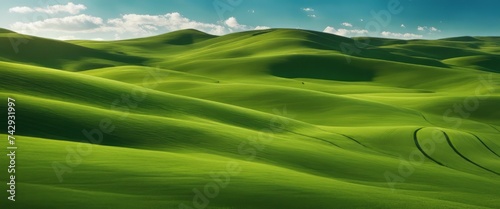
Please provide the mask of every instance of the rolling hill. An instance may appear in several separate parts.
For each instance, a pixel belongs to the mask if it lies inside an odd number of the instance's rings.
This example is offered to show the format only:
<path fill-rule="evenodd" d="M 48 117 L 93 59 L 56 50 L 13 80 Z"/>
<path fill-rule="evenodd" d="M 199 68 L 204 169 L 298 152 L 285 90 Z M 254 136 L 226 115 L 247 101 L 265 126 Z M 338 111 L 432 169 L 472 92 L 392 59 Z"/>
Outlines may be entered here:
<path fill-rule="evenodd" d="M 152 37 L 117 41 L 59 41 L 24 35 L 1 29 L 0 34 L 0 96 L 16 99 L 17 197 L 15 204 L 1 200 L 1 208 L 110 208 L 180 208 L 240 209 L 371 208 L 497 208 L 500 204 L 500 112 L 497 107 L 500 102 L 500 46 L 498 37 L 461 37 L 436 40 L 397 40 L 377 38 L 347 38 L 319 32 L 290 29 L 273 29 L 235 33 L 223 36 L 212 36 L 196 30 L 183 30 Z M 344 46 L 356 47 L 355 53 L 348 55 L 343 51 Z M 7 117 L 7 102 L 0 103 L 3 116 Z M 6 159 L 0 161 L 0 168 L 8 167 Z M 2 128 L 1 137 L 7 138 L 7 131 Z M 1 149 L 4 157 L 9 150 Z M 368 44 L 357 47 L 359 41 Z"/>

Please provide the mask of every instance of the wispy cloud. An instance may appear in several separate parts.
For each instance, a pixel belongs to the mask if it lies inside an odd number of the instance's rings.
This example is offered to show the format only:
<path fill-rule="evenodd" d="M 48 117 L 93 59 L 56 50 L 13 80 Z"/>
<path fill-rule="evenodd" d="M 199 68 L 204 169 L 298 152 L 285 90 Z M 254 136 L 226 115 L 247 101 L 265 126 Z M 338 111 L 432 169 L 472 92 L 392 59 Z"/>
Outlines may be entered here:
<path fill-rule="evenodd" d="M 269 29 L 269 27 L 265 26 L 258 26 L 254 27 L 246 25 L 240 24 L 235 17 L 231 17 L 224 21 L 224 22 L 229 28 L 230 32 L 238 31 L 253 30 L 260 30 Z"/>
<path fill-rule="evenodd" d="M 12 13 L 27 13 L 34 12 L 35 10 L 29 7 L 25 7 L 26 6 L 22 7 L 14 7 L 9 9 L 9 12 Z"/>
<path fill-rule="evenodd" d="M 402 23 L 400 27 L 402 28 L 406 28 L 407 27 L 403 24 Z"/>
<path fill-rule="evenodd" d="M 347 37 L 361 36 L 365 36 L 368 35 L 368 31 L 367 30 L 349 29 L 342 28 L 336 29 L 334 27 L 328 26 L 323 30 L 323 32 L 337 35 Z"/>
<path fill-rule="evenodd" d="M 228 27 L 239 28 L 239 23 L 234 19 L 230 18 L 224 22 L 229 27 L 223 25 L 200 22 L 192 20 L 183 16 L 177 12 L 172 13 L 168 13 L 164 15 L 153 15 L 131 14 L 122 15 L 122 17 L 108 20 L 106 25 L 100 28 L 105 31 L 111 31 L 121 33 L 131 33 L 137 35 L 148 35 L 156 32 L 151 30 L 151 26 L 159 29 L 160 27 L 164 31 L 172 31 L 191 28 L 200 30 L 208 33 L 220 35 L 228 32 Z"/>
<path fill-rule="evenodd" d="M 417 30 L 423 32 L 427 31 L 431 33 L 434 32 L 441 32 L 441 30 L 440 30 L 435 27 L 431 26 L 432 27 L 423 26 L 419 26 L 418 25 Z"/>
<path fill-rule="evenodd" d="M 32 22 L 22 23 L 24 22 L 17 22 L 11 25 L 10 28 L 16 31 L 25 32 L 27 33 L 32 32 L 36 32 L 42 30 L 64 31 L 81 32 L 98 29 L 100 27 L 104 26 L 104 21 L 100 18 L 82 14 L 81 15 L 64 17 L 62 18 L 51 18 L 43 20 Z"/>
<path fill-rule="evenodd" d="M 39 8 L 25 7 L 27 6 L 19 7 L 13 7 L 9 9 L 9 12 L 14 13 L 28 13 L 37 12 L 51 14 L 62 13 L 77 14 L 84 10 L 88 9 L 85 5 L 81 4 L 75 4 L 71 2 L 70 2 L 65 5 L 56 5 L 48 6 L 45 8 L 37 7 Z"/>
<path fill-rule="evenodd" d="M 192 20 L 183 16 L 180 13 L 175 12 L 162 15 L 152 15 L 130 14 L 123 15 L 119 18 L 104 20 L 102 18 L 83 14 L 59 18 L 53 18 L 32 22 L 17 22 L 9 26 L 11 29 L 22 33 L 35 34 L 42 32 L 60 32 L 62 37 L 68 37 L 77 33 L 112 33 L 121 38 L 120 34 L 129 37 L 139 37 L 183 29 L 196 29 L 210 34 L 221 35 L 234 32 L 249 30 L 253 30 L 270 29 L 266 26 L 251 26 L 240 24 L 234 16 L 227 19 L 220 24 L 205 23 Z"/>
<path fill-rule="evenodd" d="M 302 8 L 302 10 L 306 12 L 308 17 L 315 18 L 317 17 L 315 13 L 314 15 L 314 11 L 316 11 L 312 8 Z"/>
<path fill-rule="evenodd" d="M 71 35 L 67 36 L 60 36 L 55 39 L 62 40 L 74 40 L 78 39 L 74 36 Z"/>
<path fill-rule="evenodd" d="M 430 31 L 433 32 L 442 32 L 440 30 L 434 27 L 430 27 Z"/>
<path fill-rule="evenodd" d="M 351 23 L 345 22 L 340 25 L 342 25 L 346 27 L 353 27 L 353 25 Z"/>
<path fill-rule="evenodd" d="M 384 37 L 390 38 L 405 39 L 416 39 L 423 38 L 423 36 L 421 35 L 409 33 L 397 33 L 386 31 L 384 31 L 380 34 Z"/>
<path fill-rule="evenodd" d="M 257 26 L 253 29 L 258 30 L 263 30 L 270 29 L 270 27 L 266 26 Z"/>

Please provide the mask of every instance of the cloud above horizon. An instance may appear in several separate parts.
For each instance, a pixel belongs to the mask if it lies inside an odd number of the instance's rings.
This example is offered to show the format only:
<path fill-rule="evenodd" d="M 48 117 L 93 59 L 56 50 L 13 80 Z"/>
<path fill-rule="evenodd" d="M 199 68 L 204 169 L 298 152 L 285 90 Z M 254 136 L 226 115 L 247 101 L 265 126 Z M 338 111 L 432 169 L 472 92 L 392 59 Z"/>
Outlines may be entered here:
<path fill-rule="evenodd" d="M 349 37 L 368 36 L 370 35 L 368 30 L 339 28 L 337 29 L 333 27 L 329 26 L 327 26 L 323 31 L 323 32 L 332 34 L 340 36 Z M 401 33 L 386 31 L 384 31 L 380 33 L 380 35 L 385 38 L 407 39 L 418 39 L 423 38 L 423 35 L 421 35 L 410 33 Z"/>
<path fill-rule="evenodd" d="M 82 11 L 87 9 L 86 5 L 80 4 L 75 4 L 71 2 L 70 2 L 65 5 L 56 5 L 48 6 L 45 8 L 39 7 L 35 8 L 23 6 L 13 7 L 9 9 L 10 14 L 11 13 L 22 13 L 20 14 L 37 12 L 51 14 L 61 13 L 65 13 L 74 14 L 72 15 L 78 14 Z"/>
<path fill-rule="evenodd" d="M 302 8 L 302 9 L 306 14 L 307 12 L 307 16 L 311 18 L 316 18 L 317 16 L 314 12 L 316 11 L 312 8 Z"/>
<path fill-rule="evenodd" d="M 421 35 L 410 33 L 397 33 L 386 31 L 384 31 L 380 34 L 384 37 L 389 38 L 406 39 L 419 39 L 423 38 L 423 35 Z"/>
<path fill-rule="evenodd" d="M 347 27 L 353 27 L 353 25 L 351 23 L 345 22 L 341 24 L 344 26 Z"/>
<path fill-rule="evenodd" d="M 418 25 L 417 30 L 422 32 L 426 32 L 426 31 L 431 33 L 432 32 L 440 32 L 442 31 L 436 28 L 437 27 L 429 26 L 431 27 L 425 26 L 419 26 Z"/>
<path fill-rule="evenodd" d="M 363 36 L 367 36 L 368 34 L 368 30 L 351 29 L 347 29 L 343 28 L 335 29 L 334 27 L 328 26 L 323 30 L 323 32 L 332 34 L 340 36 L 348 37 Z"/>
<path fill-rule="evenodd" d="M 102 39 L 106 40 L 136 38 L 155 35 L 183 29 L 196 29 L 214 35 L 223 35 L 243 31 L 268 29 L 272 27 L 297 28 L 320 31 L 346 37 L 368 36 L 406 39 L 417 38 L 432 38 L 440 35 L 442 25 L 430 26 L 419 26 L 415 29 L 415 23 L 401 20 L 399 24 L 390 23 L 375 31 L 367 27 L 374 21 L 370 19 L 365 19 L 360 16 L 336 20 L 332 23 L 332 16 L 324 12 L 324 8 L 315 4 L 305 7 L 301 5 L 294 6 L 286 13 L 295 13 L 294 20 L 290 19 L 288 24 L 281 21 L 262 19 L 278 12 L 274 11 L 271 14 L 264 8 L 255 5 L 242 9 L 243 13 L 237 13 L 233 8 L 222 12 L 212 8 L 206 8 L 208 13 L 213 10 L 212 14 L 200 19 L 200 15 L 190 13 L 180 9 L 172 9 L 167 12 L 160 8 L 156 10 L 149 9 L 131 8 L 122 13 L 110 11 L 102 12 L 102 8 L 96 11 L 96 4 L 92 4 L 92 0 L 88 0 L 84 4 L 77 2 L 82 0 L 75 0 L 64 4 L 59 3 L 52 5 L 23 5 L 7 7 L 8 12 L 13 14 L 4 27 L 22 33 L 52 38 L 70 39 L 80 37 L 84 39 Z M 311 25 L 304 27 L 305 22 Z M 301 23 L 295 19 L 302 19 Z M 214 14 L 219 18 L 213 18 Z M 254 14 L 258 11 L 259 15 Z"/>
<path fill-rule="evenodd" d="M 210 34 L 219 35 L 223 35 L 229 33 L 248 30 L 255 30 L 270 29 L 266 26 L 251 26 L 240 24 L 235 17 L 231 17 L 225 20 L 223 24 L 214 24 L 195 21 L 185 17 L 177 12 L 160 15 L 125 14 L 118 18 L 114 18 L 105 20 L 101 18 L 83 14 L 63 17 L 59 18 L 52 18 L 31 22 L 16 22 L 10 25 L 10 29 L 23 33 L 31 34 L 35 34 L 46 31 L 65 33 L 59 36 L 64 38 L 73 37 L 77 33 L 114 33 L 124 35 L 118 37 L 141 37 L 159 33 L 185 29 L 196 29 Z"/>
<path fill-rule="evenodd" d="M 65 32 L 87 32 L 92 31 L 97 29 L 104 24 L 102 18 L 82 14 L 81 15 L 62 17 L 64 18 L 51 18 L 39 21 L 25 23 L 21 22 L 16 22 L 11 25 L 11 29 L 27 33 L 31 33 L 45 30 L 49 30 Z"/>

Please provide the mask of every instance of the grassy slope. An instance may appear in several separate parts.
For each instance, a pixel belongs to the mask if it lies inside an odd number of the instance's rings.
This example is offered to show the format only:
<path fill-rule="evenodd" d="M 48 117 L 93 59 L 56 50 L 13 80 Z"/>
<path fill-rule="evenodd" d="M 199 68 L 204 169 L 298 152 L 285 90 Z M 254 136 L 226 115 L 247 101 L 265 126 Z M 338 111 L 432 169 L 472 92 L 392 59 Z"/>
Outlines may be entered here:
<path fill-rule="evenodd" d="M 284 29 L 234 33 L 220 38 L 192 30 L 186 30 L 143 39 L 108 42 L 74 41 L 69 43 L 25 36 L 29 42 L 19 46 L 19 53 L 1 51 L 0 72 L 5 82 L 0 84 L 0 95 L 16 97 L 18 115 L 17 120 L 20 152 L 18 162 L 20 166 L 17 208 L 52 208 L 56 205 L 62 208 L 107 208 L 109 203 L 126 208 L 177 208 L 180 203 L 190 204 L 194 195 L 193 188 L 201 189 L 211 181 L 209 173 L 223 171 L 228 162 L 236 162 L 242 169 L 216 197 L 210 200 L 209 208 L 444 208 L 494 208 L 500 204 L 496 197 L 500 194 L 499 134 L 500 122 L 498 83 L 500 77 L 495 64 L 498 60 L 498 47 L 493 37 L 465 37 L 432 41 L 418 40 L 406 41 L 375 39 L 348 63 L 340 48 L 341 43 L 353 43 L 353 40 L 317 32 Z M 97 128 L 102 119 L 110 119 L 116 128 L 83 156 L 81 164 L 65 175 L 63 183 L 59 182 L 51 166 L 53 162 L 65 162 L 69 149 L 81 146 L 78 142 L 87 140 L 81 131 Z M 414 170 L 391 190 L 384 176 L 388 172 L 398 174 L 398 169 L 412 154 L 426 160 L 422 163 L 409 160 Z M 480 93 L 479 107 L 455 126 L 459 116 L 456 112 L 443 119 L 444 112 Z M 0 45 L 9 49 L 9 38 L 22 36 L 9 31 L 1 31 Z M 134 107 L 124 108 L 123 96 L 141 98 L 131 103 Z M 43 53 L 47 46 L 56 46 L 55 53 Z M 257 153 L 256 159 L 249 159 L 249 153 Z M 480 77 L 491 81 L 484 85 Z M 0 161 L 0 167 L 6 166 L 6 161 Z M 111 107 L 117 100 L 119 108 Z"/>

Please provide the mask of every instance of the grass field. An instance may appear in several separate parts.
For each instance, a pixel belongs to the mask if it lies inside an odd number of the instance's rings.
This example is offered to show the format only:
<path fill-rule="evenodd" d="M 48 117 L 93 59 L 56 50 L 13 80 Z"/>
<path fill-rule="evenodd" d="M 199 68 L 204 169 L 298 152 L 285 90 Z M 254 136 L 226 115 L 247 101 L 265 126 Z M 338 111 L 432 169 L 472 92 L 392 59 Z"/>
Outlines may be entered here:
<path fill-rule="evenodd" d="M 0 200 L 1 208 L 109 208 L 250 209 L 413 208 L 500 208 L 500 73 L 500 37 L 461 37 L 437 40 L 396 40 L 376 38 L 346 38 L 319 32 L 289 29 L 272 29 L 214 36 L 194 30 L 184 30 L 147 38 L 118 41 L 59 41 L 22 35 L 6 30 L 0 30 L 0 96 L 5 102 L 0 103 L 1 114 L 7 118 L 7 97 L 16 99 L 17 184 L 16 203 Z M 342 46 L 353 46 L 358 42 L 370 42 L 351 55 L 342 54 Z M 0 168 L 7 168 L 6 149 L 1 148 Z M 7 139 L 6 129 L 2 129 L 0 136 Z"/>

